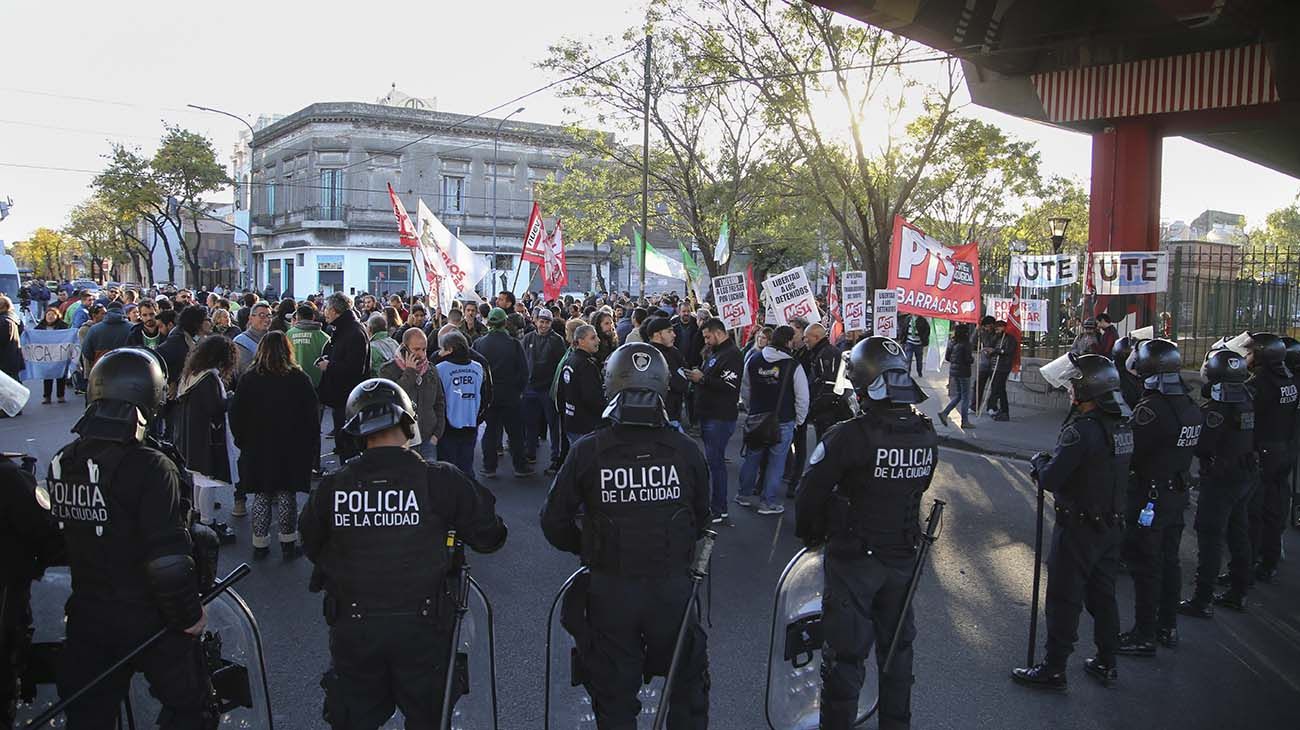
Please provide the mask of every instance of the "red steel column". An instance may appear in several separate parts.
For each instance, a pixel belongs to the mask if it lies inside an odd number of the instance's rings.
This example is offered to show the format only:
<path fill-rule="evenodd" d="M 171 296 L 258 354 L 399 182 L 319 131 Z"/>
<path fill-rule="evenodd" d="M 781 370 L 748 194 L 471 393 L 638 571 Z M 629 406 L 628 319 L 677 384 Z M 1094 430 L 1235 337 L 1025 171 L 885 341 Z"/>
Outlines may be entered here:
<path fill-rule="evenodd" d="M 1159 249 L 1159 214 L 1161 179 L 1162 131 L 1152 119 L 1117 119 L 1105 131 L 1093 135 L 1089 224 L 1089 251 L 1153 251 Z M 1098 297 L 1093 312 L 1108 311 L 1117 322 L 1129 312 L 1136 312 L 1138 327 L 1153 323 L 1155 295 L 1140 295 L 1120 297 Z"/>

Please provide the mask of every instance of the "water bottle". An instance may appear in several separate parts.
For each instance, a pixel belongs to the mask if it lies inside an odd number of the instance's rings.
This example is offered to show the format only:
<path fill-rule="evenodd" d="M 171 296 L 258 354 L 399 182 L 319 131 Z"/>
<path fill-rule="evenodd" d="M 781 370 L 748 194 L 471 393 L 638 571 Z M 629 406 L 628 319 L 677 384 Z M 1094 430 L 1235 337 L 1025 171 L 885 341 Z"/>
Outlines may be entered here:
<path fill-rule="evenodd" d="M 1148 502 L 1145 507 L 1140 513 L 1138 522 L 1141 527 L 1151 527 L 1154 519 L 1154 505 L 1152 502 Z"/>

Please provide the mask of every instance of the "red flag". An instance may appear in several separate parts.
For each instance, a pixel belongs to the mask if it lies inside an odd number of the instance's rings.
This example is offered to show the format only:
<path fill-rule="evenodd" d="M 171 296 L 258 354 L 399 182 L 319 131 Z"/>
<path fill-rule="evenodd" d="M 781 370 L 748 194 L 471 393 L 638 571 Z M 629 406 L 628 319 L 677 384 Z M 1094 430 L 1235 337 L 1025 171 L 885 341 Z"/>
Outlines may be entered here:
<path fill-rule="evenodd" d="M 521 260 L 540 265 L 544 264 L 546 255 L 545 250 L 547 239 L 543 221 L 541 216 L 539 203 L 535 201 L 527 223 L 521 255 Z"/>
<path fill-rule="evenodd" d="M 547 237 L 544 247 L 545 258 L 543 271 L 544 299 L 549 300 L 559 299 L 562 293 L 562 287 L 568 281 L 566 264 L 564 254 L 562 223 L 557 221 L 555 230 L 551 237 Z"/>
<path fill-rule="evenodd" d="M 962 322 L 974 323 L 979 319 L 980 285 L 978 247 L 974 242 L 950 249 L 900 217 L 896 215 L 888 271 L 888 288 L 898 291 L 898 312 Z"/>
<path fill-rule="evenodd" d="M 1006 334 L 1014 337 L 1017 344 L 1013 355 L 1011 372 L 1019 372 L 1021 365 L 1021 341 L 1023 337 L 1021 323 L 1021 302 L 1020 287 L 1013 290 L 1012 299 L 1008 310 L 1007 319 Z"/>
<path fill-rule="evenodd" d="M 833 263 L 829 267 L 827 286 L 827 308 L 831 323 L 829 329 L 829 336 L 832 343 L 838 341 L 844 330 L 843 325 L 836 269 Z"/>
<path fill-rule="evenodd" d="M 419 246 L 417 231 L 402 203 L 389 182 L 387 186 L 398 227 L 400 245 L 411 248 Z"/>
<path fill-rule="evenodd" d="M 759 299 L 755 282 L 756 282 L 752 262 L 748 264 L 746 271 L 746 288 L 747 298 L 752 318 L 753 324 L 746 328 L 742 335 L 742 345 L 748 342 L 750 334 L 755 327 L 761 327 L 759 313 Z"/>

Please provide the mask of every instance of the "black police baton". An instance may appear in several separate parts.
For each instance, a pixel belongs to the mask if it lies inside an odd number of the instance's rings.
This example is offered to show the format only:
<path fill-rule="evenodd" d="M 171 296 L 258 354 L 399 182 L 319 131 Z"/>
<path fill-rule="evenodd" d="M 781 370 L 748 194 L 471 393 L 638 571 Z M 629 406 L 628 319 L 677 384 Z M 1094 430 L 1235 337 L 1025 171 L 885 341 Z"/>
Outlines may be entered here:
<path fill-rule="evenodd" d="M 927 519 L 927 525 L 914 566 L 906 595 L 891 642 L 889 651 L 881 668 L 881 674 L 889 674 L 890 667 L 896 652 L 905 622 L 906 615 L 909 610 L 919 583 L 921 572 L 930 547 L 937 540 L 939 527 L 946 502 L 935 498 L 930 514 Z"/>
<path fill-rule="evenodd" d="M 26 724 L 26 728 L 40 728 L 64 712 L 66 708 L 95 686 L 101 683 L 139 655 L 150 648 L 165 635 L 175 629 L 169 627 L 160 629 L 107 669 L 68 697 L 56 703 L 43 713 Z M 242 563 L 224 578 L 217 582 L 205 593 L 201 597 L 201 605 L 205 606 L 250 573 L 251 569 L 248 564 Z"/>
<path fill-rule="evenodd" d="M 457 656 L 459 647 L 460 634 L 465 614 L 468 610 L 468 598 L 470 586 L 469 575 L 469 566 L 466 560 L 464 544 L 458 539 L 455 530 L 447 532 L 446 545 L 451 554 L 451 561 L 454 571 L 458 571 L 454 610 L 455 614 L 444 687 L 441 714 L 439 726 L 440 730 L 450 730 L 452 713 L 452 699 Z"/>
<path fill-rule="evenodd" d="M 662 730 L 666 719 L 671 694 L 689 626 L 691 612 L 697 603 L 700 584 L 708 574 L 710 559 L 717 533 L 712 530 L 704 530 L 702 537 L 697 541 L 695 556 L 690 569 L 690 577 L 692 584 L 691 593 L 683 613 L 676 638 L 672 657 L 667 674 L 663 692 L 660 698 L 653 726 L 653 730 Z"/>
<path fill-rule="evenodd" d="M 1041 557 L 1042 551 L 1044 523 L 1045 492 L 1038 479 L 1037 466 L 1031 471 L 1037 488 L 1037 510 L 1033 581 L 1032 585 L 1031 614 L 1026 666 L 1032 668 L 1035 664 L 1036 644 L 1042 562 Z"/>

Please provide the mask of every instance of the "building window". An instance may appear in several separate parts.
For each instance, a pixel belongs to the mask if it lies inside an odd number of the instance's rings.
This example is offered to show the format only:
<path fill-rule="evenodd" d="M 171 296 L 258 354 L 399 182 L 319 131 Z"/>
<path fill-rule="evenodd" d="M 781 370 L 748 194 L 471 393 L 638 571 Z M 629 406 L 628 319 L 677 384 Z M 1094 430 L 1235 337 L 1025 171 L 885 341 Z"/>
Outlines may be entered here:
<path fill-rule="evenodd" d="M 317 255 L 316 259 L 318 272 L 318 290 L 327 296 L 333 293 L 342 291 L 344 286 L 344 255 Z"/>
<path fill-rule="evenodd" d="M 368 265 L 367 290 L 373 294 L 384 295 L 410 291 L 410 278 L 411 262 L 407 260 L 395 260 L 369 259 Z"/>
<path fill-rule="evenodd" d="M 275 181 L 269 181 L 266 185 L 266 204 L 265 215 L 274 215 L 276 212 L 275 204 L 276 200 L 276 185 Z"/>
<path fill-rule="evenodd" d="M 281 259 L 271 259 L 267 261 L 267 287 L 270 291 L 272 296 L 278 296 L 281 290 L 282 284 L 282 279 L 283 263 Z"/>
<path fill-rule="evenodd" d="M 320 175 L 320 198 L 321 212 L 325 220 L 335 220 L 340 219 L 343 205 L 343 169 L 322 169 Z"/>
<path fill-rule="evenodd" d="M 464 178 L 456 176 L 443 176 L 443 201 L 442 210 L 446 213 L 459 213 L 464 212 Z"/>

